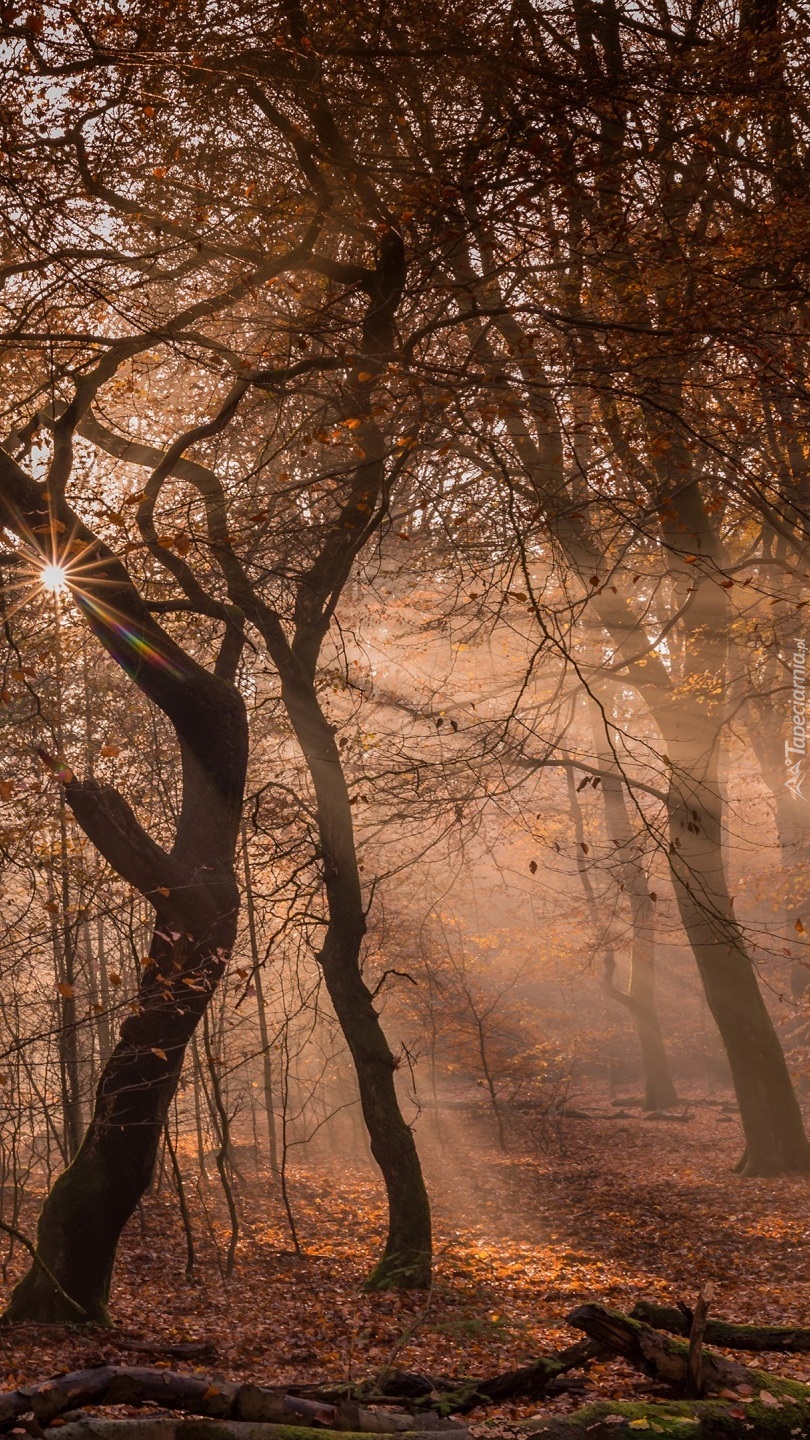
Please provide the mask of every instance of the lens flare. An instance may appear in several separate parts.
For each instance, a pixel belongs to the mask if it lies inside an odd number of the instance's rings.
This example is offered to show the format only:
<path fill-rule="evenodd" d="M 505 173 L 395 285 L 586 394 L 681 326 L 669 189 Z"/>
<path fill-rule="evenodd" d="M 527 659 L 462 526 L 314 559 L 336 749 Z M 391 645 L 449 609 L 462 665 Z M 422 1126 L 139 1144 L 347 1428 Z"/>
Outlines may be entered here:
<path fill-rule="evenodd" d="M 50 563 L 43 567 L 40 577 L 40 582 L 43 588 L 50 592 L 57 592 L 66 588 L 67 576 L 66 568 L 54 563 Z"/>

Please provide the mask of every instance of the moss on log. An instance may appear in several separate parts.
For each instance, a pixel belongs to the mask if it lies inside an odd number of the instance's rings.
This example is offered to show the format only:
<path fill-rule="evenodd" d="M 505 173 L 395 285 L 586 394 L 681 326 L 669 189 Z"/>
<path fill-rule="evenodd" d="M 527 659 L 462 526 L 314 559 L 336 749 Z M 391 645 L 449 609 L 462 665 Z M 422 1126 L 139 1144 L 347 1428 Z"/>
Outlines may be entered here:
<path fill-rule="evenodd" d="M 707 1321 L 704 1337 L 707 1342 L 728 1349 L 738 1349 L 754 1353 L 761 1352 L 797 1353 L 810 1351 L 810 1328 L 782 1326 L 766 1326 L 737 1323 L 711 1318 Z M 691 1312 L 685 1308 L 661 1305 L 642 1299 L 633 1308 L 630 1317 L 675 1335 L 688 1335 L 691 1321 Z"/>
<path fill-rule="evenodd" d="M 766 1403 L 757 1398 L 745 1403 L 718 1400 L 632 1403 L 606 1401 L 588 1405 L 571 1414 L 522 1422 L 510 1427 L 522 1437 L 543 1440 L 638 1440 L 638 1436 L 666 1436 L 673 1440 L 791 1440 L 810 1440 L 810 1403 Z M 112 1420 L 85 1416 L 60 1427 L 60 1440 L 311 1440 L 311 1429 L 259 1423 L 161 1417 Z M 322 1430 L 322 1440 L 366 1440 L 359 1432 Z M 436 1440 L 434 1430 L 404 1432 L 401 1440 Z M 463 1440 L 469 1440 L 469 1431 L 463 1431 Z"/>
<path fill-rule="evenodd" d="M 775 1405 L 752 1399 L 747 1403 L 715 1399 L 698 1401 L 667 1401 L 640 1403 L 601 1402 L 585 1406 L 569 1415 L 525 1422 L 517 1427 L 521 1435 L 539 1440 L 638 1440 L 642 1436 L 666 1436 L 673 1440 L 810 1440 L 810 1402 L 804 1405 L 779 1402 Z"/>

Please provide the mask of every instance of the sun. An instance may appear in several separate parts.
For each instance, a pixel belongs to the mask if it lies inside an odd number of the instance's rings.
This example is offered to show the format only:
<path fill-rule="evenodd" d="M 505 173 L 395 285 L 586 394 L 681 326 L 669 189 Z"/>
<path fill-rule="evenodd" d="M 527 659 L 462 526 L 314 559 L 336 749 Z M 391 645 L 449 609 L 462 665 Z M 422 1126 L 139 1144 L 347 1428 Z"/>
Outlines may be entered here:
<path fill-rule="evenodd" d="M 67 580 L 67 572 L 65 568 L 55 563 L 49 563 L 43 567 L 39 578 L 42 588 L 50 592 L 58 592 L 66 588 Z"/>

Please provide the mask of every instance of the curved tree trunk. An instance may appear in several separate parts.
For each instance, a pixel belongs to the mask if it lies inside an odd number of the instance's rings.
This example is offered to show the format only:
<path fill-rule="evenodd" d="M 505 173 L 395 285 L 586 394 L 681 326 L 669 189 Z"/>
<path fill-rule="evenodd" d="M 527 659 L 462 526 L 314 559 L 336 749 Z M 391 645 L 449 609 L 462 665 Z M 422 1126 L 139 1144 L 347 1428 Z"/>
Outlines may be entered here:
<path fill-rule="evenodd" d="M 142 893 L 154 908 L 157 922 L 135 1005 L 121 1026 L 118 1042 L 100 1075 L 93 1117 L 76 1156 L 51 1189 L 38 1221 L 36 1262 L 14 1290 L 5 1316 L 10 1320 L 76 1321 L 78 1305 L 89 1320 L 106 1323 L 112 1267 L 120 1234 L 149 1183 L 168 1107 L 176 1088 L 187 1044 L 223 972 L 235 934 L 239 899 L 234 864 L 247 762 L 247 726 L 244 704 L 232 681 L 242 644 L 238 627 L 228 623 L 214 674 L 189 657 L 153 619 L 123 566 L 82 524 L 49 478 L 48 489 L 35 483 L 0 450 L 0 523 L 21 534 L 48 524 L 49 508 L 93 565 L 73 595 L 91 630 L 143 693 L 165 713 L 175 729 L 182 762 L 182 803 L 172 850 L 166 851 L 150 837 L 115 786 L 75 778 L 63 759 L 43 755 L 83 831 L 121 877 Z"/>

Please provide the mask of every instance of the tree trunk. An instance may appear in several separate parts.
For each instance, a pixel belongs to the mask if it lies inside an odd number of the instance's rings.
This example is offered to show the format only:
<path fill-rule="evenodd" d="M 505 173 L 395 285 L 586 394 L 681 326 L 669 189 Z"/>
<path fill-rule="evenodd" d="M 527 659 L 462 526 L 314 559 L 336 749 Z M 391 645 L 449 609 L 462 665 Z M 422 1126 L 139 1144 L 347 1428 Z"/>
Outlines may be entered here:
<path fill-rule="evenodd" d="M 641 973 L 634 955 L 634 986 L 630 993 L 635 1003 L 633 1015 L 641 1052 L 645 1088 L 644 1109 L 650 1112 L 668 1109 L 678 1105 L 678 1097 L 673 1080 L 656 1005 L 652 994 L 644 995 L 644 987 L 649 983 L 652 991 L 652 976 Z"/>
<path fill-rule="evenodd" d="M 810 1143 L 805 1135 L 801 1112 L 773 1022 L 768 1011 L 729 896 L 722 855 L 722 800 L 717 727 L 693 706 L 674 709 L 665 736 L 671 768 L 668 806 L 670 837 L 670 868 L 682 922 L 695 956 L 709 1004 L 728 1055 L 746 1143 L 741 1172 L 751 1176 L 810 1170 Z"/>
<path fill-rule="evenodd" d="M 108 1302 L 114 1260 L 120 1235 L 149 1184 L 168 1111 L 177 1086 L 185 1050 L 220 975 L 235 934 L 238 899 L 234 884 L 224 883 L 218 896 L 219 922 L 206 926 L 206 937 L 177 954 L 179 947 L 156 932 L 182 924 L 167 907 L 160 912 L 150 954 L 152 961 L 140 990 L 140 1012 L 127 1017 L 98 1085 L 93 1116 L 77 1156 L 53 1185 L 40 1214 L 37 1231 L 37 1252 L 71 1298 L 83 1308 L 89 1320 L 109 1324 Z M 40 1267 L 34 1264 L 12 1293 L 6 1313 L 8 1321 L 34 1320 L 40 1323 L 76 1322 L 76 1314 L 56 1291 Z"/>
<path fill-rule="evenodd" d="M 243 824 L 241 832 L 241 844 L 252 967 L 252 978 L 255 984 L 263 1069 L 263 1088 L 271 1174 L 277 1179 L 279 1175 L 279 1167 L 275 1119 L 274 1087 L 270 1041 L 258 943 L 251 869 L 248 848 L 246 828 Z"/>
<path fill-rule="evenodd" d="M 186 1047 L 224 969 L 235 936 L 239 895 L 233 872 L 248 753 L 245 705 L 233 682 L 242 646 L 240 627 L 228 620 L 213 674 L 196 662 L 156 623 L 122 563 L 86 527 L 64 499 L 64 485 L 70 471 L 71 431 L 57 425 L 53 461 L 46 487 L 35 482 L 6 454 L 0 450 L 0 522 L 17 535 L 50 526 L 54 517 L 92 559 L 92 576 L 71 592 L 90 630 L 146 697 L 166 714 L 176 734 L 182 767 L 182 802 L 172 849 L 167 851 L 150 837 L 116 787 L 77 779 L 61 757 L 41 756 L 61 784 L 76 821 L 119 875 L 148 900 L 157 917 L 147 964 L 142 968 L 136 1005 L 121 1026 L 118 1042 L 100 1076 L 93 1116 L 77 1154 L 47 1196 L 38 1223 L 37 1254 L 72 1301 L 82 1306 L 89 1320 L 107 1323 L 111 1276 L 119 1236 L 149 1184 L 170 1101 L 175 1093 Z M 75 1312 L 36 1262 L 13 1291 L 6 1314 L 10 1320 L 75 1321 Z"/>
<path fill-rule="evenodd" d="M 360 969 L 360 952 L 366 926 L 355 846 L 349 794 L 333 730 L 320 709 L 313 683 L 284 679 L 281 695 L 306 761 L 315 790 L 329 917 L 320 959 L 329 996 L 355 1065 L 362 1110 L 374 1158 L 382 1173 L 388 1198 L 389 1226 L 384 1252 L 367 1282 L 368 1289 L 426 1287 L 430 1284 L 432 1249 L 430 1207 L 413 1136 L 401 1113 L 395 1086 L 396 1065 Z"/>
<path fill-rule="evenodd" d="M 644 868 L 643 855 L 634 835 L 624 796 L 624 785 L 605 734 L 601 711 L 591 701 L 591 707 L 596 753 L 602 769 L 602 788 L 608 837 L 615 847 L 613 859 L 617 867 L 617 875 L 629 899 L 632 929 L 632 942 L 629 984 L 626 993 L 614 987 L 612 974 L 606 972 L 606 987 L 611 995 L 626 1005 L 632 1016 L 639 1042 L 645 1086 L 645 1108 L 649 1111 L 667 1109 L 678 1103 L 660 1023 L 655 994 L 656 931 L 654 905 Z"/>
<path fill-rule="evenodd" d="M 746 708 L 747 730 L 765 783 L 771 792 L 783 873 L 784 935 L 779 938 L 790 959 L 790 987 L 793 1000 L 799 1004 L 810 984 L 810 949 L 808 943 L 810 928 L 810 892 L 807 881 L 806 851 L 810 828 L 810 802 L 801 790 L 801 783 L 807 783 L 804 756 L 800 751 L 786 752 L 786 746 L 792 744 L 790 688 L 785 693 L 785 716 L 782 727 L 773 726 L 773 702 L 770 696 L 767 704 L 751 699 Z M 798 755 L 800 770 L 795 776 L 786 762 Z"/>

